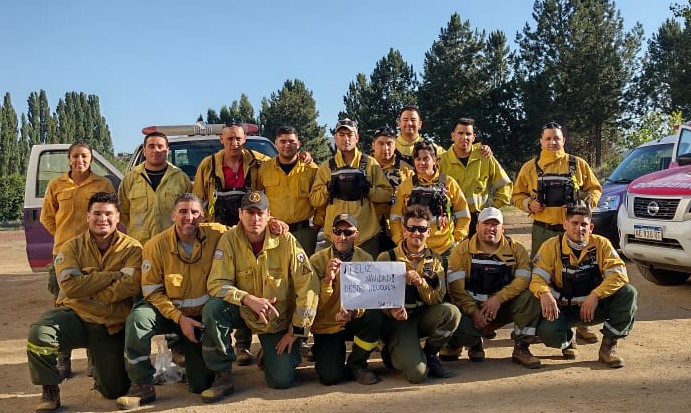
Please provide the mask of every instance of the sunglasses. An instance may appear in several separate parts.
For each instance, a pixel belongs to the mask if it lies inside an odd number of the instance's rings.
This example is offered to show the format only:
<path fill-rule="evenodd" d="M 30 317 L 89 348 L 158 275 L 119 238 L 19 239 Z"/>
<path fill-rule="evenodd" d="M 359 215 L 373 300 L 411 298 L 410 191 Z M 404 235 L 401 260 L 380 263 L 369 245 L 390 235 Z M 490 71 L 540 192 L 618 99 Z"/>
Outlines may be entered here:
<path fill-rule="evenodd" d="M 374 138 L 381 136 L 388 136 L 392 137 L 397 135 L 396 134 L 395 130 L 390 127 L 387 125 L 388 126 L 377 128 L 374 132 Z"/>
<path fill-rule="evenodd" d="M 225 122 L 225 124 L 226 127 L 238 126 L 243 127 L 245 123 L 239 120 L 232 119 Z"/>
<path fill-rule="evenodd" d="M 545 124 L 544 124 L 541 129 L 543 131 L 546 129 L 562 129 L 562 127 L 559 123 L 555 122 L 549 122 Z"/>
<path fill-rule="evenodd" d="M 344 126 L 357 128 L 359 126 L 358 125 L 357 121 L 352 120 L 348 118 L 344 118 L 346 119 L 340 119 L 336 124 L 335 128 L 337 129 Z"/>
<path fill-rule="evenodd" d="M 347 229 L 333 228 L 332 231 L 334 235 L 339 236 L 344 235 L 347 237 L 351 236 L 355 234 L 356 230 L 352 229 Z"/>
<path fill-rule="evenodd" d="M 411 233 L 417 232 L 421 234 L 427 232 L 429 228 L 430 227 L 424 226 L 418 226 L 412 225 L 410 226 L 405 226 L 406 230 Z"/>

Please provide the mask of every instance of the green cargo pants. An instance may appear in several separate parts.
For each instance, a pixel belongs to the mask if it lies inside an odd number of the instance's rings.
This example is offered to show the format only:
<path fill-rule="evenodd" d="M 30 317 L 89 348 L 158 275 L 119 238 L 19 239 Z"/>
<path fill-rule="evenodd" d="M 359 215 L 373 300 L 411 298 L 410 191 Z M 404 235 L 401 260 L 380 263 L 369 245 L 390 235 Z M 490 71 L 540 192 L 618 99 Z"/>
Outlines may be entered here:
<path fill-rule="evenodd" d="M 484 329 L 478 329 L 474 324 L 472 316 L 464 314 L 462 316 L 460 325 L 451 338 L 450 343 L 453 347 L 470 346 L 480 344 L 484 334 L 483 330 L 489 330 L 493 331 L 505 325 L 514 322 L 514 328 L 511 335 L 513 340 L 527 340 L 531 342 L 536 334 L 536 331 L 541 314 L 541 309 L 539 301 L 527 290 L 512 299 L 502 304 L 492 323 Z"/>
<path fill-rule="evenodd" d="M 559 317 L 553 321 L 542 319 L 538 326 L 537 333 L 547 347 L 565 349 L 573 339 L 573 326 L 594 325 L 604 322 L 602 333 L 605 337 L 621 338 L 626 337 L 632 328 L 637 307 L 637 290 L 630 284 L 625 284 L 612 296 L 599 300 L 592 322 L 586 323 L 582 322 L 580 316 L 580 306 L 576 305 L 569 306 L 565 305 L 559 305 Z"/>
<path fill-rule="evenodd" d="M 559 228 L 560 225 L 555 226 L 552 228 L 547 228 L 543 226 L 533 223 L 531 231 L 531 246 L 530 257 L 534 258 L 538 251 L 541 245 L 548 239 L 558 235 L 562 235 L 564 232 L 563 228 Z"/>
<path fill-rule="evenodd" d="M 305 251 L 308 257 L 313 255 L 316 248 L 318 233 L 312 227 L 306 226 L 308 227 L 302 227 L 298 229 L 292 230 L 290 232 L 297 240 Z"/>
<path fill-rule="evenodd" d="M 446 302 L 438 304 L 420 307 L 408 312 L 408 320 L 386 320 L 382 329 L 382 338 L 390 354 L 393 367 L 402 372 L 408 381 L 412 383 L 420 383 L 426 380 L 427 372 L 427 358 L 420 345 L 420 339 L 427 336 L 427 344 L 430 348 L 438 350 L 447 342 L 460 323 L 461 313 L 455 305 Z"/>
<path fill-rule="evenodd" d="M 58 348 L 86 348 L 90 350 L 93 358 L 95 387 L 105 398 L 114 399 L 123 395 L 128 391 L 130 384 L 125 367 L 124 354 L 124 330 L 110 336 L 106 326 L 84 322 L 72 309 L 64 307 L 49 310 L 42 314 L 38 321 L 30 326 L 27 345 L 28 361 L 32 383 L 39 385 L 58 385 L 62 380 L 56 368 Z"/>
<path fill-rule="evenodd" d="M 367 367 L 367 361 L 372 351 L 377 347 L 384 315 L 380 310 L 366 310 L 362 317 L 354 318 L 345 325 L 345 329 L 336 333 L 328 334 L 314 334 L 314 345 L 312 349 L 315 363 L 315 370 L 322 385 L 333 385 L 348 378 L 350 369 Z M 346 340 L 354 340 L 351 353 L 346 363 Z"/>
<path fill-rule="evenodd" d="M 125 356 L 127 373 L 133 384 L 152 384 L 155 371 L 150 359 L 151 347 L 151 340 L 154 335 L 174 333 L 179 337 L 185 356 L 185 364 L 188 390 L 193 393 L 200 393 L 212 384 L 214 377 L 214 373 L 206 368 L 202 355 L 202 344 L 189 341 L 182 332 L 178 324 L 171 320 L 162 316 L 160 312 L 147 301 L 140 301 L 135 306 L 126 321 L 125 334 Z M 202 321 L 200 316 L 197 321 Z"/>

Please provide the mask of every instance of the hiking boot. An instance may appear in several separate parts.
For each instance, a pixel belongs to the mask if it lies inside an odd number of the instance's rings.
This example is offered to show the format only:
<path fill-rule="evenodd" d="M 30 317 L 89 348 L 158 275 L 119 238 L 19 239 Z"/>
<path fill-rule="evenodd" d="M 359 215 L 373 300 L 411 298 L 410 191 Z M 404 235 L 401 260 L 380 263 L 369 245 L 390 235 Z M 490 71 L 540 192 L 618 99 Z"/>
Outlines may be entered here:
<path fill-rule="evenodd" d="M 43 392 L 41 398 L 41 402 L 37 405 L 35 411 L 39 412 L 52 411 L 57 410 L 61 406 L 60 401 L 60 390 L 58 385 L 42 385 Z"/>
<path fill-rule="evenodd" d="M 64 353 L 60 352 L 58 354 L 56 367 L 61 378 L 66 379 L 72 377 L 71 358 L 71 352 Z"/>
<path fill-rule="evenodd" d="M 530 352 L 528 343 L 524 341 L 520 341 L 516 340 L 514 348 L 512 355 L 512 361 L 518 364 L 520 364 L 530 369 L 535 369 L 541 367 L 541 363 L 540 359 L 536 357 Z"/>
<path fill-rule="evenodd" d="M 116 403 L 119 410 L 130 410 L 139 407 L 144 404 L 152 402 L 156 400 L 156 395 L 154 387 L 152 384 L 132 384 L 126 395 L 117 398 Z"/>
<path fill-rule="evenodd" d="M 597 335 L 593 332 L 586 326 L 576 327 L 575 335 L 577 339 L 579 339 L 585 342 L 590 344 L 595 343 L 599 341 Z"/>
<path fill-rule="evenodd" d="M 428 370 L 428 376 L 436 378 L 449 378 L 453 376 L 452 371 L 446 367 L 442 366 L 439 360 L 435 354 L 430 354 L 426 353 L 427 364 Z"/>
<path fill-rule="evenodd" d="M 485 360 L 485 354 L 482 341 L 479 342 L 479 343 L 469 347 L 468 349 L 468 353 L 469 359 L 473 362 L 484 362 Z"/>
<path fill-rule="evenodd" d="M 350 370 L 352 376 L 354 380 L 363 385 L 370 385 L 375 384 L 381 381 L 377 375 L 372 371 L 366 367 L 355 367 Z"/>
<path fill-rule="evenodd" d="M 182 345 L 176 345 L 171 348 L 171 358 L 173 363 L 182 368 L 186 367 L 185 366 L 185 362 L 186 360 L 184 351 L 182 347 Z"/>
<path fill-rule="evenodd" d="M 235 346 L 236 362 L 238 366 L 247 366 L 252 365 L 254 357 L 249 348 L 242 347 L 238 346 Z"/>
<path fill-rule="evenodd" d="M 234 394 L 234 385 L 232 382 L 231 369 L 229 368 L 223 371 L 217 371 L 215 374 L 215 378 L 211 386 L 202 392 L 201 395 L 202 402 L 207 403 L 211 403 L 216 402 L 222 399 L 226 396 Z"/>
<path fill-rule="evenodd" d="M 260 370 L 263 371 L 265 370 L 265 358 L 264 354 L 263 349 L 260 348 L 257 355 L 257 365 Z"/>
<path fill-rule="evenodd" d="M 578 352 L 575 337 L 574 337 L 567 347 L 563 349 L 562 350 L 563 357 L 568 360 L 571 360 L 576 359 Z"/>
<path fill-rule="evenodd" d="M 618 339 L 613 337 L 604 336 L 599 350 L 599 361 L 605 363 L 608 367 L 613 368 L 617 368 L 624 367 L 624 361 L 621 357 L 617 355 L 616 348 Z"/>
<path fill-rule="evenodd" d="M 439 352 L 439 357 L 441 361 L 453 361 L 458 360 L 461 354 L 463 346 L 455 346 L 449 342 L 445 344 Z"/>

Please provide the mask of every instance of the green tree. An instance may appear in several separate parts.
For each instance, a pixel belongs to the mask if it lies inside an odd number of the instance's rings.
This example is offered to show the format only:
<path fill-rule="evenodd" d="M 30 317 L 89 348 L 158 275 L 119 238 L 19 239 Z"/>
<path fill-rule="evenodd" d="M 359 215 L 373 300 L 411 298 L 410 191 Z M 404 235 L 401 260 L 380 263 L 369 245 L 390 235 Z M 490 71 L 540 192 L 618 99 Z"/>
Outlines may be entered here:
<path fill-rule="evenodd" d="M 19 173 L 20 159 L 20 155 L 18 145 L 18 128 L 17 115 L 12 105 L 10 93 L 8 91 L 4 97 L 2 106 L 0 108 L 0 176 L 4 176 L 12 174 Z"/>
<path fill-rule="evenodd" d="M 20 162 L 18 168 L 18 172 L 21 174 L 25 174 L 27 170 L 28 161 L 30 156 L 29 131 L 30 126 L 27 119 L 26 114 L 22 113 L 21 116 L 20 139 L 18 145 L 19 158 Z"/>
<path fill-rule="evenodd" d="M 113 147 L 111 135 L 105 117 L 101 115 L 99 99 L 97 95 L 88 95 L 83 92 L 66 92 L 64 99 L 59 100 L 56 110 L 57 132 L 60 138 L 59 142 L 71 143 L 77 140 L 81 140 L 91 144 L 95 150 L 104 155 L 113 156 Z"/>
<path fill-rule="evenodd" d="M 209 124 L 216 124 L 221 123 L 221 119 L 220 118 L 214 109 L 209 108 L 207 111 L 207 118 L 206 123 Z"/>
<path fill-rule="evenodd" d="M 230 109 L 230 113 L 232 118 L 244 121 L 250 123 L 257 123 L 254 112 L 253 106 L 249 100 L 249 98 L 243 93 L 240 97 L 239 101 L 233 101 Z"/>
<path fill-rule="evenodd" d="M 43 89 L 38 92 L 32 92 L 28 98 L 28 108 L 27 117 L 29 125 L 29 145 L 37 144 L 59 143 L 59 136 L 57 132 L 57 128 L 56 119 L 52 116 L 46 93 Z"/>
<path fill-rule="evenodd" d="M 21 219 L 22 215 L 24 193 L 25 177 L 17 173 L 5 176 L 0 176 L 0 192 L 3 196 L 0 196 L 0 221 L 5 225 L 12 221 L 17 221 Z"/>
<path fill-rule="evenodd" d="M 286 125 L 292 126 L 297 129 L 304 150 L 309 151 L 314 159 L 319 162 L 330 156 L 328 140 L 325 135 L 326 128 L 317 123 L 318 113 L 312 91 L 308 89 L 302 80 L 297 79 L 293 80 L 286 80 L 282 88 L 278 91 L 271 94 L 270 98 L 262 98 L 262 107 L 259 118 L 263 128 L 263 134 L 271 139 L 275 137 L 279 127 Z"/>

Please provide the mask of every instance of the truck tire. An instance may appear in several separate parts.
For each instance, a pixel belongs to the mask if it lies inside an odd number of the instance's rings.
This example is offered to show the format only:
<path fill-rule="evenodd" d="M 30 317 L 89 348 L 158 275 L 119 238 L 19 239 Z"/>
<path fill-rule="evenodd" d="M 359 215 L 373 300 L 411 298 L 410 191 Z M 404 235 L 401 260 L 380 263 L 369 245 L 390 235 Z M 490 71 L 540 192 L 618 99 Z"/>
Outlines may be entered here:
<path fill-rule="evenodd" d="M 656 284 L 665 286 L 678 285 L 683 284 L 691 275 L 691 273 L 685 273 L 676 271 L 660 269 L 636 262 L 636 265 L 642 276 L 649 281 Z"/>

